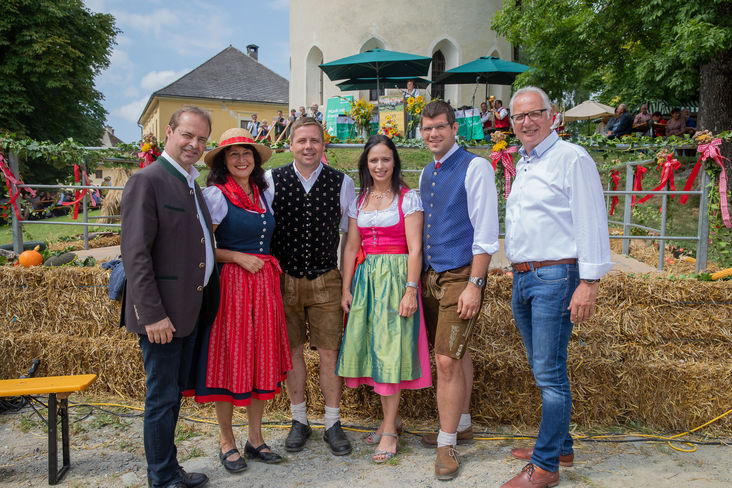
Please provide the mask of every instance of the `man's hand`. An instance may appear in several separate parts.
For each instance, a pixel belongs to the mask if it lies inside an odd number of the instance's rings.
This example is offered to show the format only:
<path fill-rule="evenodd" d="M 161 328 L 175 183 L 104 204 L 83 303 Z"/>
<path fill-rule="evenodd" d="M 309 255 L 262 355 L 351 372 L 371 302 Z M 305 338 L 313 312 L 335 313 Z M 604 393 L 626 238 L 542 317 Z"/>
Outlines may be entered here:
<path fill-rule="evenodd" d="M 477 314 L 481 306 L 481 289 L 470 283 L 468 283 L 458 299 L 457 311 L 461 319 L 471 319 Z"/>
<path fill-rule="evenodd" d="M 568 308 L 571 312 L 570 319 L 572 323 L 580 323 L 588 319 L 593 315 L 595 303 L 599 286 L 599 282 L 590 283 L 581 281 L 572 296 L 570 304 Z"/>
<path fill-rule="evenodd" d="M 148 339 L 151 343 L 164 344 L 171 342 L 173 338 L 173 335 L 176 330 L 168 317 L 156 322 L 145 326 Z"/>

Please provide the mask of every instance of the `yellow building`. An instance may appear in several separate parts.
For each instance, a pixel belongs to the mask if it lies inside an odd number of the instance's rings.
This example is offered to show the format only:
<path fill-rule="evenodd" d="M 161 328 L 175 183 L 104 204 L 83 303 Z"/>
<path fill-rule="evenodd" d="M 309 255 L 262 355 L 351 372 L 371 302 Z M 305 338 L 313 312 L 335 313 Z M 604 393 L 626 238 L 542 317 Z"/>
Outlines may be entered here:
<path fill-rule="evenodd" d="M 258 120 L 270 123 L 280 109 L 286 118 L 289 112 L 288 107 L 289 82 L 257 61 L 258 47 L 254 45 L 248 45 L 246 54 L 230 46 L 171 84 L 153 93 L 147 103 L 138 121 L 142 128 L 143 135 L 151 133 L 162 143 L 165 138 L 165 129 L 173 113 L 183 105 L 195 105 L 210 113 L 212 120 L 211 140 L 217 140 L 224 131 L 232 127 L 246 128 L 253 113 L 257 115 Z"/>

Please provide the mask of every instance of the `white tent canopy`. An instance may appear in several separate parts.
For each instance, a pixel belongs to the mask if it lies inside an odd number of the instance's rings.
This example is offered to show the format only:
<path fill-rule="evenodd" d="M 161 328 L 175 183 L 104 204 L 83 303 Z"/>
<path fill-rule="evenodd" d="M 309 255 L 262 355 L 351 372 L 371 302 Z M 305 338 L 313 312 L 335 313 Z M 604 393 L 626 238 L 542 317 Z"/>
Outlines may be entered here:
<path fill-rule="evenodd" d="M 613 107 L 597 102 L 590 100 L 588 100 L 566 111 L 564 117 L 564 122 L 569 122 L 579 120 L 585 120 L 600 117 L 604 115 L 613 116 L 615 111 Z"/>

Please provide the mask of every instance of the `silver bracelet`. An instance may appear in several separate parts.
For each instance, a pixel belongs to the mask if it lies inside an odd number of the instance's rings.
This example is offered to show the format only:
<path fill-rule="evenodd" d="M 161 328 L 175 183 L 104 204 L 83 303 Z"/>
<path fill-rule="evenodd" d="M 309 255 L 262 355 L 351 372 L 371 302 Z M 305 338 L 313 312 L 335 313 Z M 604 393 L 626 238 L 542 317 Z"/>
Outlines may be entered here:
<path fill-rule="evenodd" d="M 418 288 L 418 284 L 415 282 L 407 281 L 406 283 L 406 287 L 411 287 L 416 289 Z"/>

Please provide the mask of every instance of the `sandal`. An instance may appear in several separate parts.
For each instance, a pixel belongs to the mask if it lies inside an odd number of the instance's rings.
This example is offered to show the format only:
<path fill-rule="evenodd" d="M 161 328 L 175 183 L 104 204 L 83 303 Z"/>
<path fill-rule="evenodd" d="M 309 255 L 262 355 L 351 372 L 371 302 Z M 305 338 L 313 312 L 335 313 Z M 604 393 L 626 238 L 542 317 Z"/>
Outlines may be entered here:
<path fill-rule="evenodd" d="M 377 449 L 372 457 L 372 462 L 377 464 L 381 464 L 385 463 L 396 456 L 398 448 L 399 436 L 398 434 L 390 433 L 383 433 L 382 436 L 394 437 L 397 441 L 394 452 L 381 450 Z"/>
<path fill-rule="evenodd" d="M 370 431 L 364 439 L 365 443 L 372 445 L 378 445 L 381 440 L 381 434 L 379 434 L 375 431 Z M 396 429 L 398 435 L 401 435 L 403 431 L 403 424 L 402 420 L 399 416 L 395 425 Z"/>

